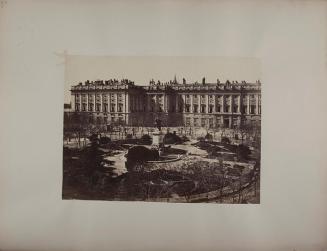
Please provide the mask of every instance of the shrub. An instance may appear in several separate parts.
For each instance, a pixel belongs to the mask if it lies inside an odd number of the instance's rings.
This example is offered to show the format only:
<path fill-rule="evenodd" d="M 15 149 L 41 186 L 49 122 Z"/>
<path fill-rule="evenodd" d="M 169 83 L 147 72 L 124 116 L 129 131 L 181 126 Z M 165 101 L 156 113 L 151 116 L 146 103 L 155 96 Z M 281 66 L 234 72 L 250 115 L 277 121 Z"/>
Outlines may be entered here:
<path fill-rule="evenodd" d="M 130 164 L 141 163 L 147 161 L 159 160 L 159 154 L 158 150 L 153 149 L 149 149 L 143 146 L 134 146 L 128 150 L 127 157 L 127 162 Z"/>
<path fill-rule="evenodd" d="M 251 151 L 248 146 L 242 145 L 242 144 L 238 146 L 236 152 L 239 159 L 248 159 L 250 154 L 251 154 Z"/>
<path fill-rule="evenodd" d="M 210 141 L 214 140 L 213 139 L 213 136 L 209 133 L 207 133 L 205 137 L 205 140 Z"/>
<path fill-rule="evenodd" d="M 89 138 L 90 142 L 93 144 L 94 143 L 98 143 L 98 139 L 99 141 L 98 136 L 97 134 L 92 134 Z"/>
<path fill-rule="evenodd" d="M 111 142 L 111 139 L 109 137 L 105 136 L 103 137 L 101 137 L 99 141 L 100 144 L 107 144 Z"/>
<path fill-rule="evenodd" d="M 164 136 L 163 141 L 166 144 L 177 144 L 182 143 L 182 139 L 177 135 L 174 133 L 168 133 Z"/>
<path fill-rule="evenodd" d="M 201 142 L 205 141 L 205 138 L 201 136 L 196 139 Z"/>
<path fill-rule="evenodd" d="M 226 144 L 230 144 L 230 139 L 227 137 L 222 137 L 221 142 L 221 143 Z"/>
<path fill-rule="evenodd" d="M 147 145 L 151 145 L 152 143 L 152 139 L 150 135 L 145 134 L 145 136 L 144 134 L 141 138 L 141 143 Z"/>
<path fill-rule="evenodd" d="M 189 138 L 187 136 L 183 135 L 181 139 L 183 143 L 184 142 L 190 141 L 189 140 Z"/>

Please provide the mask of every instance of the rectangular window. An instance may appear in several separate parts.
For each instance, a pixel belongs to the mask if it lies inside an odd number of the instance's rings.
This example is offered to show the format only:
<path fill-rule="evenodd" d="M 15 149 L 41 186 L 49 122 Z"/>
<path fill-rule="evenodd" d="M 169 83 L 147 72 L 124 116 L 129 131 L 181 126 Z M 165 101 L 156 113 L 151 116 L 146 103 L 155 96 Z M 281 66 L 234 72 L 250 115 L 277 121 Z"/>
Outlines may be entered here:
<path fill-rule="evenodd" d="M 152 98 L 150 102 L 150 111 L 153 112 L 154 112 L 155 108 L 155 100 Z"/>
<path fill-rule="evenodd" d="M 222 106 L 218 105 L 216 107 L 216 112 L 220 113 L 221 111 L 221 107 Z"/>
<path fill-rule="evenodd" d="M 198 113 L 198 105 L 194 105 L 193 107 L 193 111 L 194 113 Z"/>
<path fill-rule="evenodd" d="M 75 104 L 75 110 L 78 111 L 80 110 L 80 106 L 77 102 L 77 104 Z"/>
<path fill-rule="evenodd" d="M 115 112 L 115 104 L 111 104 L 110 109 L 111 112 Z"/>
<path fill-rule="evenodd" d="M 89 111 L 93 111 L 93 104 L 91 102 L 89 105 Z"/>
<path fill-rule="evenodd" d="M 250 108 L 250 114 L 255 114 L 255 105 L 251 105 Z"/>
<path fill-rule="evenodd" d="M 108 105 L 109 104 L 105 103 L 103 105 L 103 111 L 106 112 L 108 111 Z"/>
<path fill-rule="evenodd" d="M 242 108 L 242 112 L 243 114 L 247 114 L 247 106 L 245 104 Z"/>
<path fill-rule="evenodd" d="M 206 105 L 201 105 L 201 113 L 206 113 Z"/>
<path fill-rule="evenodd" d="M 207 119 L 203 118 L 201 120 L 201 127 L 205 127 L 206 125 L 206 120 Z"/>
<path fill-rule="evenodd" d="M 123 104 L 118 104 L 118 112 L 122 112 L 123 110 Z"/>
<path fill-rule="evenodd" d="M 205 95 L 201 95 L 201 104 L 205 104 L 206 102 L 206 100 Z"/>
<path fill-rule="evenodd" d="M 236 128 L 238 125 L 238 119 L 237 118 L 233 118 L 233 128 Z"/>
<path fill-rule="evenodd" d="M 209 118 L 209 128 L 213 128 L 213 118 Z"/>
<path fill-rule="evenodd" d="M 190 105 L 186 104 L 188 105 L 185 105 L 185 112 L 190 112 Z"/>
<path fill-rule="evenodd" d="M 210 105 L 209 108 L 209 113 L 212 113 L 213 111 L 213 105 Z"/>
<path fill-rule="evenodd" d="M 189 95 L 185 95 L 185 103 L 190 103 L 190 99 Z"/>
<path fill-rule="evenodd" d="M 198 123 L 198 118 L 194 118 L 193 122 L 194 120 L 193 125 L 194 126 L 196 127 L 199 126 Z"/>
<path fill-rule="evenodd" d="M 218 128 L 221 124 L 221 118 L 220 117 L 216 117 L 216 125 Z"/>
<path fill-rule="evenodd" d="M 238 106 L 234 105 L 233 108 L 233 113 L 237 113 L 238 111 Z"/>
<path fill-rule="evenodd" d="M 186 126 L 190 126 L 190 118 L 188 118 L 190 117 L 186 118 Z"/>
<path fill-rule="evenodd" d="M 82 111 L 86 111 L 86 104 L 84 102 L 82 105 Z"/>

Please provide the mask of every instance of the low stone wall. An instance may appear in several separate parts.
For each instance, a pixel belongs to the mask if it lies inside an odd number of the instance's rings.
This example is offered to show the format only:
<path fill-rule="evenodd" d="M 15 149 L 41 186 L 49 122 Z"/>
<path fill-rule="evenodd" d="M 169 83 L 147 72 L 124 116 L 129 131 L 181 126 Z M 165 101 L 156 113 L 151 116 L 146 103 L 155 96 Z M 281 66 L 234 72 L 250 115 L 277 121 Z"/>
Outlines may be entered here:
<path fill-rule="evenodd" d="M 166 163 L 177 162 L 175 161 L 181 160 L 181 156 L 180 156 L 176 158 L 167 158 L 166 160 L 150 161 L 145 162 L 147 163 L 151 163 L 155 164 Z"/>
<path fill-rule="evenodd" d="M 179 167 L 183 165 L 182 157 L 179 157 L 174 159 L 169 160 L 157 161 L 150 161 L 146 162 L 146 166 L 145 166 L 144 170 L 149 172 L 154 171 L 159 169 L 170 170 L 177 170 L 181 168 Z"/>

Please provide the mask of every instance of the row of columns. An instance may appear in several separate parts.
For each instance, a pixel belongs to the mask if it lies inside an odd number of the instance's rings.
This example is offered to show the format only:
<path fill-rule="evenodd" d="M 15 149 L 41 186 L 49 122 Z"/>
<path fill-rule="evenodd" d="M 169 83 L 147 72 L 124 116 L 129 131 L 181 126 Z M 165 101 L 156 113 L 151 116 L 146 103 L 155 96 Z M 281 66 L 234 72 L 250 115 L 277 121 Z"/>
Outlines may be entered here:
<path fill-rule="evenodd" d="M 97 101 L 97 94 L 91 94 L 86 94 L 86 99 L 83 99 L 81 94 L 79 94 L 79 98 L 77 101 L 77 97 L 73 94 L 72 93 L 73 101 L 73 110 L 76 110 L 76 104 L 79 104 L 80 110 L 81 112 L 84 103 L 86 106 L 86 111 L 89 111 L 89 105 L 93 103 L 93 111 L 96 111 L 97 105 L 100 105 L 100 112 L 105 112 L 104 105 L 105 104 L 107 104 L 107 112 L 110 112 L 112 104 L 115 104 L 115 112 L 118 112 L 118 108 L 119 104 L 122 104 L 123 108 L 121 112 L 127 112 L 128 103 L 129 99 L 127 93 L 114 93 L 115 97 L 114 99 L 111 99 L 111 94 L 113 93 L 106 94 L 107 98 L 106 101 L 103 97 L 103 93 L 99 95 L 100 99 L 101 100 Z M 122 96 L 122 100 L 120 102 L 119 99 L 119 94 L 123 95 Z M 90 97 L 90 95 L 92 96 L 92 98 L 88 98 Z"/>
<path fill-rule="evenodd" d="M 218 100 L 218 95 L 212 95 L 212 99 L 210 99 L 208 94 L 206 94 L 204 99 L 201 98 L 202 94 L 197 94 L 196 100 L 193 95 L 189 93 L 188 103 L 186 96 L 188 94 L 183 94 L 172 96 L 165 94 L 161 94 L 161 102 L 159 102 L 159 95 L 154 95 L 155 100 L 154 105 L 154 112 L 160 104 L 161 106 L 162 104 L 163 112 L 168 112 L 171 106 L 175 106 L 175 111 L 179 111 L 181 103 L 183 106 L 183 110 L 185 113 L 185 105 L 190 105 L 190 113 L 194 113 L 194 105 L 198 105 L 198 113 L 202 112 L 201 111 L 201 105 L 205 105 L 205 113 L 209 113 L 209 108 L 212 104 L 212 113 L 216 113 L 216 106 L 219 105 L 221 106 L 221 113 L 224 113 L 226 107 L 224 106 L 229 105 L 230 109 L 229 113 L 232 113 L 233 105 L 237 103 L 237 109 L 236 113 L 240 113 L 242 98 L 245 97 L 247 109 L 245 114 L 250 114 L 251 101 L 250 98 L 250 94 L 244 96 L 240 95 L 219 95 L 219 100 Z M 94 107 L 93 111 L 96 111 L 97 104 L 100 104 L 100 112 L 104 112 L 103 104 L 107 103 L 107 112 L 111 112 L 111 104 L 115 104 L 115 112 L 117 112 L 119 104 L 123 104 L 123 112 L 127 113 L 132 111 L 143 111 L 145 103 L 144 104 L 143 96 L 131 95 L 131 101 L 129 99 L 129 95 L 126 93 L 122 93 L 122 102 L 119 101 L 118 93 L 114 93 L 115 97 L 114 103 L 112 102 L 111 97 L 112 92 L 107 95 L 106 103 L 101 93 L 100 96 L 100 102 L 97 103 L 96 94 L 92 94 Z M 79 98 L 79 102 L 75 98 L 75 94 L 73 94 L 73 109 L 76 111 L 75 104 L 79 103 L 80 109 L 81 111 L 83 102 L 81 94 Z M 255 114 L 260 114 L 259 107 L 259 94 L 255 94 L 255 105 L 256 109 Z M 152 95 L 146 95 L 147 101 L 147 111 L 151 111 Z M 89 94 L 86 94 L 86 110 L 89 111 Z M 129 102 L 130 101 L 133 109 L 130 109 Z M 226 102 L 228 96 L 229 100 L 228 104 Z M 236 98 L 236 102 L 235 101 L 235 96 Z"/>

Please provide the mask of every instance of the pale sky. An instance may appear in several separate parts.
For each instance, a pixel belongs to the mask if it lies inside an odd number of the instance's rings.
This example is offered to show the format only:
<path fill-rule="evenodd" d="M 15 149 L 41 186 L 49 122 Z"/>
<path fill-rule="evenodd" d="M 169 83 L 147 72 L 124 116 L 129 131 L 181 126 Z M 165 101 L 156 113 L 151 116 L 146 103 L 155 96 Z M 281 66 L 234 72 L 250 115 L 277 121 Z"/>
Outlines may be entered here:
<path fill-rule="evenodd" d="M 65 103 L 70 103 L 70 86 L 78 84 L 80 82 L 99 80 L 105 80 L 113 78 L 119 79 L 123 78 L 127 78 L 139 85 L 147 85 L 150 79 L 159 80 L 163 82 L 173 80 L 175 74 L 178 81 L 182 83 L 182 78 L 185 78 L 187 82 L 200 82 L 204 76 L 207 82 L 216 82 L 218 77 L 220 81 L 232 80 L 254 82 L 261 78 L 261 73 L 260 60 L 256 58 L 211 57 L 175 56 L 95 56 L 78 56 L 68 55 L 66 59 L 65 88 Z"/>

